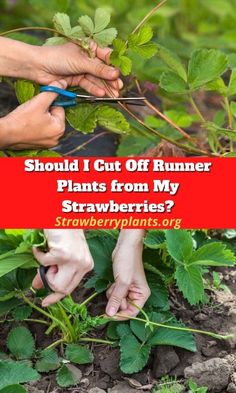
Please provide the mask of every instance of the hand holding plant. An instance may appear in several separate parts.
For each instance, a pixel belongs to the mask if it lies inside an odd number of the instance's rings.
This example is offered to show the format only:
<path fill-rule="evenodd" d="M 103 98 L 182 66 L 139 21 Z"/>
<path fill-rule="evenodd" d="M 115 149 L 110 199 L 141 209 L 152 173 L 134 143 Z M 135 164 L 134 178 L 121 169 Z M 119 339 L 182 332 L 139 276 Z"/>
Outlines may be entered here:
<path fill-rule="evenodd" d="M 88 91 L 90 94 L 103 97 L 106 93 L 110 94 L 106 89 L 102 80 L 106 80 L 110 89 L 112 89 L 112 93 L 117 97 L 119 96 L 119 89 L 123 86 L 122 82 L 119 78 L 119 70 L 109 65 L 111 49 L 107 48 L 100 48 L 93 40 L 90 44 L 90 56 L 77 45 L 73 43 L 69 43 L 61 45 L 38 47 L 41 52 L 42 64 L 39 64 L 37 71 L 36 83 L 37 82 L 44 85 L 52 82 L 55 80 L 65 79 L 70 86 L 78 86 Z"/>
<path fill-rule="evenodd" d="M 107 316 L 113 316 L 117 314 L 117 319 L 125 319 L 121 316 L 130 317 L 136 316 L 139 312 L 139 308 L 143 308 L 150 295 L 150 290 L 145 275 L 142 258 L 143 246 L 143 231 L 135 230 L 127 230 L 121 232 L 119 239 L 112 255 L 113 263 L 113 273 L 115 281 L 107 291 L 108 303 L 106 309 Z M 136 306 L 131 303 L 134 302 Z"/>
<path fill-rule="evenodd" d="M 44 231 L 48 246 L 48 252 L 44 253 L 34 246 L 33 252 L 36 259 L 43 265 L 49 268 L 47 274 L 47 280 L 50 287 L 54 292 L 54 293 L 48 295 L 43 301 L 42 305 L 46 307 L 57 302 L 73 291 L 78 286 L 82 279 L 89 271 L 93 269 L 93 260 L 88 247 L 84 234 L 82 230 L 61 230 L 46 230 Z M 33 282 L 33 287 L 38 289 L 44 287 L 39 274 L 38 273 Z"/>

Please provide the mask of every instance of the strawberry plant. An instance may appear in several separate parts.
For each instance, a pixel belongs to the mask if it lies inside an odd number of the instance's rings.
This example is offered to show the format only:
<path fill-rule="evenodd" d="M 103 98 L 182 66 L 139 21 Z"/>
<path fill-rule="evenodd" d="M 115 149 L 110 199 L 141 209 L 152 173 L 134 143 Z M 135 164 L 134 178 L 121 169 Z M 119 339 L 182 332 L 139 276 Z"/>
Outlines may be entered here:
<path fill-rule="evenodd" d="M 144 264 L 149 285 L 151 289 L 151 295 L 144 309 L 139 309 L 139 316 L 131 318 L 129 322 L 119 322 L 103 314 L 92 316 L 88 311 L 88 306 L 99 293 L 104 292 L 113 280 L 112 274 L 111 257 L 118 235 L 118 231 L 92 231 L 87 233 L 87 240 L 95 262 L 95 274 L 86 283 L 87 288 L 96 288 L 93 293 L 79 304 L 69 296 L 55 305 L 43 309 L 39 304 L 46 290 L 35 292 L 30 286 L 38 265 L 31 251 L 32 244 L 45 249 L 45 239 L 42 232 L 31 230 L 0 230 L 0 248 L 1 252 L 0 267 L 0 310 L 1 322 L 11 327 L 12 321 L 17 325 L 8 332 L 7 351 L 0 353 L 0 375 L 8 368 L 7 379 L 1 378 L 0 388 L 39 379 L 42 373 L 56 371 L 58 384 L 63 387 L 75 385 L 81 378 L 81 372 L 75 365 L 91 363 L 94 357 L 86 344 L 92 342 L 120 347 L 120 368 L 126 374 L 137 372 L 147 364 L 152 348 L 158 345 L 173 345 L 193 352 L 197 350 L 193 334 L 206 334 L 215 338 L 226 339 L 231 336 L 188 328 L 171 313 L 168 295 L 168 288 L 175 283 L 191 305 L 206 301 L 204 289 L 205 266 L 234 266 L 235 257 L 232 251 L 221 242 L 215 241 L 202 232 L 193 232 L 176 230 L 162 231 L 149 231 L 144 242 Z M 37 323 L 45 327 L 47 336 L 55 332 L 57 339 L 44 349 L 37 349 L 32 334 L 22 323 Z M 95 328 L 107 324 L 106 338 L 98 337 L 93 333 Z M 26 373 L 22 373 L 22 367 L 27 364 Z M 17 263 L 13 266 L 17 254 Z"/>

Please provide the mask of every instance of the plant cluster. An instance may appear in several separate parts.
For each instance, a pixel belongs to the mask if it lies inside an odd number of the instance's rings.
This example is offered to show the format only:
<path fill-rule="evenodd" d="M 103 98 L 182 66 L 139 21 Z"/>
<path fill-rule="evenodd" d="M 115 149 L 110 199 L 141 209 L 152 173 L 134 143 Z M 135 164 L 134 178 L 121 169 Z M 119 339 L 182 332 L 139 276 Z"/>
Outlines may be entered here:
<path fill-rule="evenodd" d="M 87 240 L 95 262 L 94 275 L 86 281 L 86 287 L 96 290 L 79 304 L 69 296 L 57 304 L 44 309 L 39 305 L 46 290 L 34 291 L 30 286 L 38 265 L 33 256 L 31 249 L 34 244 L 46 251 L 45 237 L 41 231 L 29 230 L 0 230 L 0 310 L 1 322 L 10 327 L 7 340 L 7 350 L 0 352 L 0 389 L 5 389 L 11 385 L 19 385 L 19 389 L 23 389 L 20 384 L 39 379 L 41 374 L 56 371 L 59 386 L 66 387 L 75 385 L 81 380 L 81 371 L 75 366 L 93 362 L 93 355 L 86 344 L 92 342 L 120 347 L 120 367 L 123 372 L 129 374 L 140 371 L 148 362 L 151 349 L 158 345 L 172 345 L 191 351 L 197 351 L 193 334 L 206 334 L 215 338 L 226 339 L 231 336 L 210 332 L 200 331 L 186 326 L 176 319 L 170 308 L 168 289 L 174 284 L 190 304 L 195 305 L 208 301 L 204 288 L 208 288 L 204 276 L 209 266 L 233 266 L 235 262 L 234 252 L 224 243 L 211 239 L 206 233 L 180 230 L 156 231 L 149 231 L 145 239 L 143 259 L 149 285 L 151 289 L 151 295 L 144 309 L 139 309 L 139 315 L 128 321 L 120 322 L 103 314 L 91 316 L 88 307 L 95 296 L 104 292 L 113 281 L 111 257 L 118 237 L 118 231 L 92 231 L 87 233 Z M 38 323 L 45 327 L 45 334 L 57 337 L 47 348 L 35 348 L 35 341 L 26 323 Z M 95 328 L 102 325 L 107 325 L 105 337 L 98 338 L 94 333 Z"/>

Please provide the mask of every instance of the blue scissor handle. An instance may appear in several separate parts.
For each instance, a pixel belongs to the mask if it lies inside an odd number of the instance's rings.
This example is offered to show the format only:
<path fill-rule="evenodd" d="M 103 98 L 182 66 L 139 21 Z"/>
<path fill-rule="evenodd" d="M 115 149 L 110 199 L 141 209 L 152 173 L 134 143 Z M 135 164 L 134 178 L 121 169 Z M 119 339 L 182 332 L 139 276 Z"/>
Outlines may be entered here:
<path fill-rule="evenodd" d="M 40 88 L 40 92 L 52 92 L 58 94 L 59 96 L 54 102 L 52 105 L 53 106 L 69 107 L 77 105 L 77 99 L 76 101 L 77 95 L 77 94 L 67 90 L 65 90 L 55 86 L 41 86 Z M 63 99 L 63 98 L 65 98 L 64 102 Z"/>

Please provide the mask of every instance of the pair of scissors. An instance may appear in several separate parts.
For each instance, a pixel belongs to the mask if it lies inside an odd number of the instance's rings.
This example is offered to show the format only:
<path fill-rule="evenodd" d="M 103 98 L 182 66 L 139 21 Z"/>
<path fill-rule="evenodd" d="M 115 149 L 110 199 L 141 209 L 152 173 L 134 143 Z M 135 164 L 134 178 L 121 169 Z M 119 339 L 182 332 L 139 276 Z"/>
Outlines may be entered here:
<path fill-rule="evenodd" d="M 48 272 L 49 267 L 46 267 L 42 265 L 40 265 L 39 270 L 39 274 L 45 289 L 46 289 L 51 292 L 53 292 L 48 283 L 46 276 L 47 270 Z"/>
<path fill-rule="evenodd" d="M 68 107 L 72 107 L 77 105 L 80 103 L 100 103 L 98 102 L 105 103 L 116 103 L 123 102 L 130 105 L 145 105 L 141 102 L 147 99 L 144 97 L 120 97 L 116 98 L 110 97 L 99 97 L 87 95 L 78 94 L 74 92 L 67 90 L 62 89 L 54 86 L 41 86 L 40 92 L 51 92 L 55 93 L 59 95 L 57 99 L 53 102 L 52 106 Z"/>

